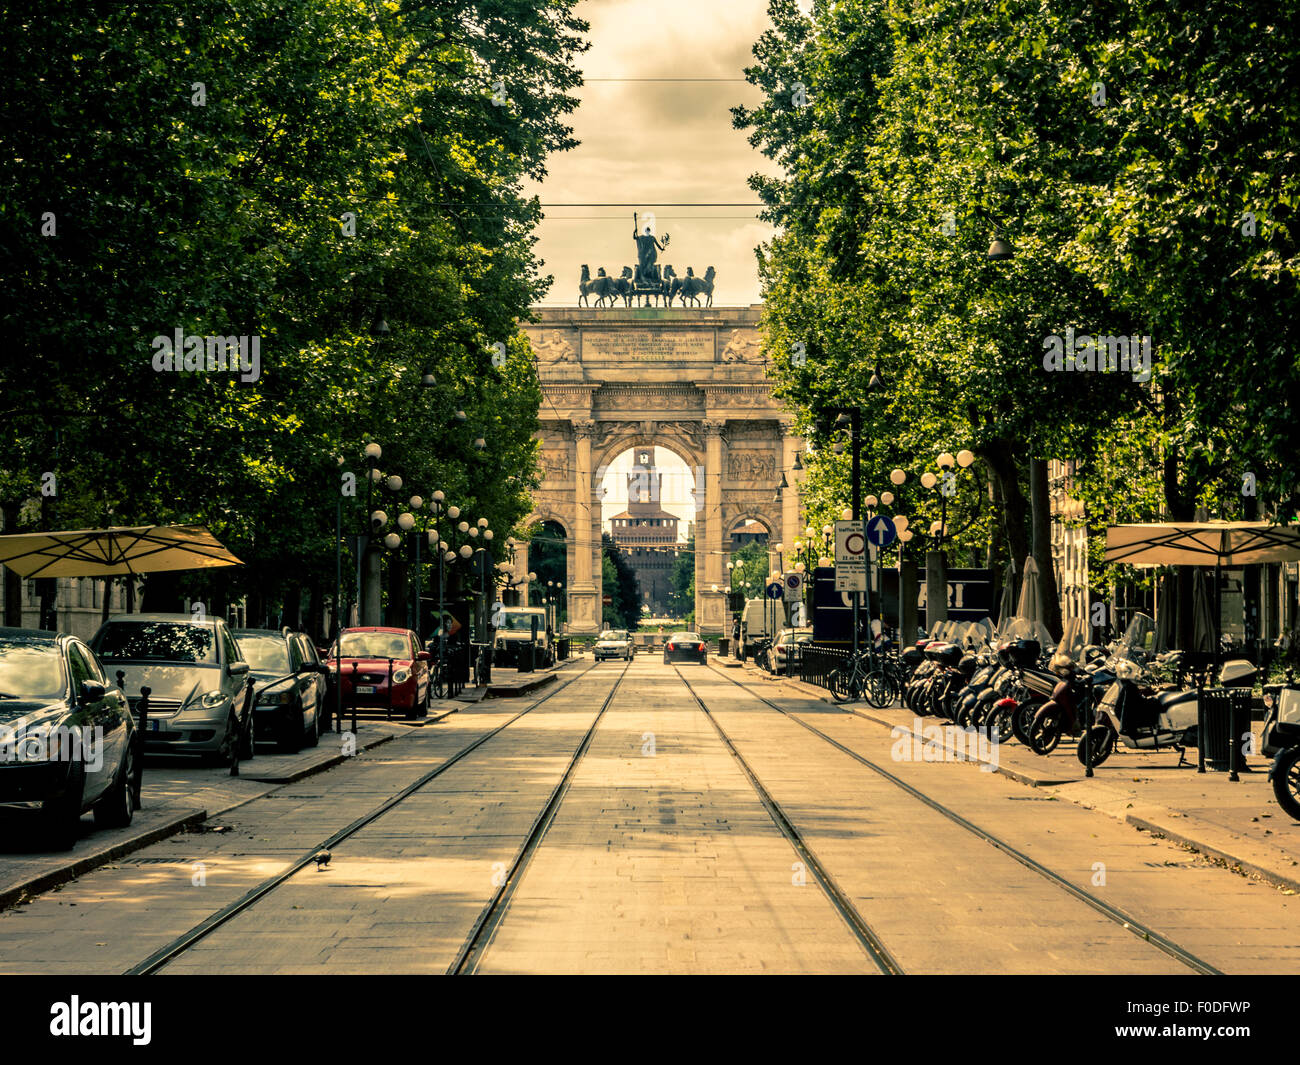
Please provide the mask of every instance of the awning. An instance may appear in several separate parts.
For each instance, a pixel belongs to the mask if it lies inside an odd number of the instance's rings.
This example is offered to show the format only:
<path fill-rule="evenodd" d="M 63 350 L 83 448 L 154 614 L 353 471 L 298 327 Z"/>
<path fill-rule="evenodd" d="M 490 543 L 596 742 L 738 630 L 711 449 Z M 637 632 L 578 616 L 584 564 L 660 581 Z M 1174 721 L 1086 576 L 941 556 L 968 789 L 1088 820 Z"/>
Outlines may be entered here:
<path fill-rule="evenodd" d="M 146 526 L 141 527 L 0 535 L 0 564 L 14 570 L 23 578 L 80 577 L 105 577 L 165 571 L 193 570 L 244 564 L 202 526 Z"/>
<path fill-rule="evenodd" d="M 1208 522 L 1198 523 L 1124 525 L 1108 527 L 1105 562 L 1142 566 L 1181 565 L 1226 567 L 1300 560 L 1300 526 L 1279 526 L 1261 522 Z"/>

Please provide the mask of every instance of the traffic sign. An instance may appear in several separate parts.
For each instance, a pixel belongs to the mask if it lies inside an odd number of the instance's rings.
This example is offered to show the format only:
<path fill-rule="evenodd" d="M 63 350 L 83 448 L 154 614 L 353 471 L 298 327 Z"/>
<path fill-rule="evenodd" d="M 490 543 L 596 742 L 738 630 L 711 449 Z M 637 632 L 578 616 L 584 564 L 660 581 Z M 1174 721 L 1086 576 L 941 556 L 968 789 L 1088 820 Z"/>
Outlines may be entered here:
<path fill-rule="evenodd" d="M 787 602 L 796 602 L 801 601 L 804 587 L 803 575 L 795 571 L 784 574 L 784 594 Z"/>
<path fill-rule="evenodd" d="M 897 529 L 892 520 L 882 515 L 877 515 L 868 522 L 866 529 L 866 535 L 871 544 L 879 548 L 888 547 L 897 537 Z"/>
<path fill-rule="evenodd" d="M 772 581 L 766 586 L 765 593 L 769 599 L 777 599 L 781 598 L 784 592 L 783 585 L 780 581 Z"/>
<path fill-rule="evenodd" d="M 841 591 L 865 591 L 867 586 L 866 558 L 867 542 L 862 521 L 836 521 L 835 526 L 835 589 Z"/>

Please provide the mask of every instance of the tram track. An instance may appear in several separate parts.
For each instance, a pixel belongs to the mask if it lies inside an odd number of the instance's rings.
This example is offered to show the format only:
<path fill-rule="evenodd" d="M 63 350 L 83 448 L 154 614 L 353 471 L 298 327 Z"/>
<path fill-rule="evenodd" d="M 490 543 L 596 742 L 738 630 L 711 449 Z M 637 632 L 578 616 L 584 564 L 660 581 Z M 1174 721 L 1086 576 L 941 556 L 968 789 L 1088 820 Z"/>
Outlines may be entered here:
<path fill-rule="evenodd" d="M 484 907 L 447 971 L 447 975 L 472 975 L 476 973 L 510 907 L 511 902 L 532 858 L 543 842 L 568 791 L 573 778 L 599 726 L 631 666 L 631 660 L 625 665 L 574 752 L 565 771 L 533 824 L 493 896 Z"/>
<path fill-rule="evenodd" d="M 916 788 L 878 764 L 801 718 L 797 713 L 779 705 L 753 689 L 715 668 L 714 673 L 817 737 L 945 818 L 1065 892 L 1114 923 L 1200 975 L 1224 975 L 1220 970 L 1115 905 L 1090 893 L 999 837 L 964 817 L 940 801 Z M 848 716 L 864 716 L 836 707 Z M 692 689 L 692 695 L 699 701 L 699 696 Z"/>
<path fill-rule="evenodd" d="M 401 789 L 389 798 L 317 844 L 274 875 L 268 877 L 232 901 L 126 970 L 122 975 L 152 975 L 182 956 L 197 944 L 261 901 L 313 862 L 318 854 L 336 847 L 396 808 L 408 798 L 460 763 L 484 745 L 555 697 L 594 673 L 593 665 L 553 688 L 531 704 L 449 756 L 437 766 Z M 610 699 L 622 678 L 621 674 L 610 693 Z M 583 741 L 589 743 L 590 731 Z"/>
<path fill-rule="evenodd" d="M 883 942 L 813 851 L 788 815 L 763 784 L 747 760 L 743 757 L 719 722 L 678 667 L 674 666 L 674 670 L 746 777 L 772 821 L 791 845 L 863 950 L 884 975 L 903 975 L 905 971 L 885 946 Z"/>

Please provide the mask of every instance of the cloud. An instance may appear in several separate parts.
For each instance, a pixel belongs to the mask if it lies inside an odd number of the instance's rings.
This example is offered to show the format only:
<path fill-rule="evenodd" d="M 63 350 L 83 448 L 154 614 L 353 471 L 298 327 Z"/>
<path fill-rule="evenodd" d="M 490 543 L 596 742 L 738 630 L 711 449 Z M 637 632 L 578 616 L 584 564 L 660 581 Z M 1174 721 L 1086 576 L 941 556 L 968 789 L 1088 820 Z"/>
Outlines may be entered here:
<path fill-rule="evenodd" d="M 643 80 L 657 78 L 742 78 L 756 40 L 767 27 L 766 0 L 665 0 L 587 0 L 577 12 L 590 21 L 592 49 L 579 60 L 585 75 L 593 79 L 580 90 L 581 104 L 571 118 L 580 147 L 549 158 L 546 182 L 528 189 L 546 203 L 627 203 L 636 207 L 551 209 L 539 228 L 538 253 L 557 280 L 545 304 L 573 305 L 580 265 L 603 266 L 613 274 L 636 260 L 630 232 L 632 210 L 654 210 L 658 232 L 672 234 L 670 248 L 660 259 L 683 275 L 688 264 L 700 275 L 709 264 L 717 269 L 714 304 L 747 306 L 760 298 L 753 247 L 771 236 L 771 228 L 756 222 L 756 210 L 741 208 L 679 208 L 668 204 L 757 202 L 746 181 L 752 172 L 776 173 L 772 164 L 748 145 L 744 131 L 732 130 L 730 107 L 759 102 L 759 91 L 742 81 Z"/>

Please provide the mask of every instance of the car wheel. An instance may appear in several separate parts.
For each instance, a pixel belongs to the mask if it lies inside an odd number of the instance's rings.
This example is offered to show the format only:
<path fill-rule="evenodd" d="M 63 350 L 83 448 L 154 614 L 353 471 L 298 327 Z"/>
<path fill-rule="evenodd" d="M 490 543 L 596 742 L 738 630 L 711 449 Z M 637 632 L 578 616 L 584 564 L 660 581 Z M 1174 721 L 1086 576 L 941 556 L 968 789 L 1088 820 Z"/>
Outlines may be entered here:
<path fill-rule="evenodd" d="M 69 768 L 70 778 L 68 788 L 62 796 L 54 800 L 48 800 L 42 805 L 41 814 L 44 824 L 44 834 L 52 849 L 69 850 L 74 846 L 80 834 L 80 817 L 85 785 L 85 768 L 83 763 L 75 762 Z"/>
<path fill-rule="evenodd" d="M 236 717 L 236 727 L 238 739 L 240 761 L 252 760 L 255 753 L 255 746 L 253 732 L 253 721 L 250 717 L 246 731 L 240 728 Z"/>
<path fill-rule="evenodd" d="M 300 750 L 303 745 L 306 728 L 304 711 L 300 707 L 282 719 L 280 725 L 280 735 L 277 741 L 277 746 L 280 751 L 286 753 L 295 753 Z"/>
<path fill-rule="evenodd" d="M 203 763 L 210 765 L 229 765 L 233 758 L 238 730 L 238 720 L 232 708 L 229 714 L 222 739 L 216 751 L 203 756 Z"/>
<path fill-rule="evenodd" d="M 134 744 L 129 744 L 118 775 L 106 793 L 98 800 L 93 808 L 93 816 L 97 826 L 108 828 L 118 828 L 127 827 L 132 822 L 135 805 L 131 785 L 133 778 L 135 757 Z"/>

